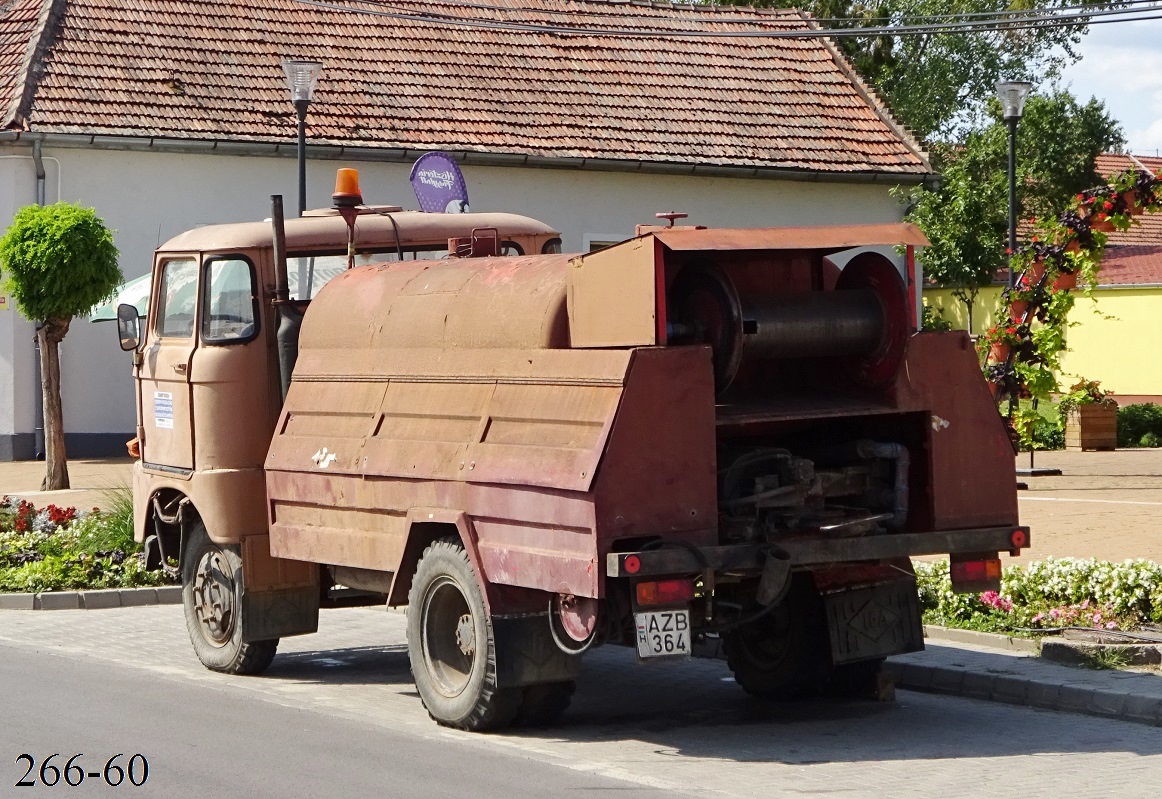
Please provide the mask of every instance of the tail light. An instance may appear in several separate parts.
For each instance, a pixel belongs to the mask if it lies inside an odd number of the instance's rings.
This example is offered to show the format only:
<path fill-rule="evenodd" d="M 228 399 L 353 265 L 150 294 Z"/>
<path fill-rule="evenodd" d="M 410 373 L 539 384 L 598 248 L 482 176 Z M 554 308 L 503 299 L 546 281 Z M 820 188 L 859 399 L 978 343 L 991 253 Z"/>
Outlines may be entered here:
<path fill-rule="evenodd" d="M 970 559 L 958 559 L 953 555 L 950 566 L 950 573 L 953 592 L 964 593 L 994 590 L 999 590 L 1002 569 L 1000 559 L 994 555 L 989 557 L 974 556 Z"/>
<path fill-rule="evenodd" d="M 671 580 L 638 582 L 636 586 L 636 593 L 637 605 L 641 607 L 671 605 L 690 602 L 694 597 L 694 586 L 693 581 L 684 579 L 675 579 Z"/>

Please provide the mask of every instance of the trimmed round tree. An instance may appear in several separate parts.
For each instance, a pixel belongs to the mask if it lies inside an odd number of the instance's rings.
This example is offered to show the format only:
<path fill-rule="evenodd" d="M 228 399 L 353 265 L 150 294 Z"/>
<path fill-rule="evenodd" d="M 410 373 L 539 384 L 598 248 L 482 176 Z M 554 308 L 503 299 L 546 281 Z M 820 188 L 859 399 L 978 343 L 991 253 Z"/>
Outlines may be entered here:
<path fill-rule="evenodd" d="M 87 315 L 95 306 L 109 298 L 122 280 L 117 251 L 111 233 L 93 210 L 61 202 L 46 206 L 28 206 L 21 209 L 0 241 L 0 273 L 3 277 L 5 290 L 10 293 L 23 316 L 36 323 L 42 363 L 41 375 L 45 431 L 46 474 L 41 490 L 57 490 L 69 487 L 64 438 L 60 382 L 59 345 L 67 333 L 73 317 Z"/>

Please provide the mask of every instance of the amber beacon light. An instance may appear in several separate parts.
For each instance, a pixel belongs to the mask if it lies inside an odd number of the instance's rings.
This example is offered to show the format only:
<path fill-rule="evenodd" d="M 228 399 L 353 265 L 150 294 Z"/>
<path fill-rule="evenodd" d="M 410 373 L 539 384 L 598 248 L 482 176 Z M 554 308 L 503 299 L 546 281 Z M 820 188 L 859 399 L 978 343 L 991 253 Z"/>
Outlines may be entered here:
<path fill-rule="evenodd" d="M 362 205 L 363 200 L 359 186 L 359 179 L 358 170 L 351 168 L 338 168 L 335 187 L 332 197 L 334 207 L 339 208 Z"/>

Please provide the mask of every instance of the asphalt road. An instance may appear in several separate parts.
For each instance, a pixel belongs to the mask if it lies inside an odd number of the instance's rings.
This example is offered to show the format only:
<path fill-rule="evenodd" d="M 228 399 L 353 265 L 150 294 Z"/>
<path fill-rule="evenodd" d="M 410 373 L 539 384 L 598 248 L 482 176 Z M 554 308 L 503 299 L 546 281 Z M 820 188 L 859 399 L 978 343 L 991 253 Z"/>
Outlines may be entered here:
<path fill-rule="evenodd" d="M 351 797 L 504 797 L 508 799 L 576 798 L 615 791 L 653 799 L 674 794 L 448 740 L 427 738 L 321 713 L 311 707 L 296 709 L 268 702 L 225 685 L 218 687 L 163 678 L 101 662 L 0 646 L 0 676 L 4 709 L 0 737 L 0 752 L 6 765 L 0 783 L 0 797 L 44 795 L 240 799 L 303 799 Z M 75 753 L 87 776 L 81 786 L 17 787 L 28 766 L 14 761 L 23 752 L 35 757 L 37 773 L 45 757 L 60 752 L 50 765 L 62 768 Z M 115 789 L 87 774 L 100 770 L 117 752 L 127 755 L 113 764 L 123 768 L 136 752 L 147 756 L 149 776 L 140 788 L 126 781 Z M 143 776 L 139 760 L 134 767 L 135 780 Z"/>
<path fill-rule="evenodd" d="M 262 678 L 227 677 L 205 671 L 192 655 L 178 606 L 94 611 L 0 611 L 0 799 L 32 795 L 200 797 L 227 799 L 234 797 L 460 797 L 504 799 L 619 795 L 729 797 L 835 797 L 843 799 L 1092 797 L 1155 798 L 1162 780 L 1162 728 L 999 704 L 903 692 L 894 703 L 826 700 L 763 707 L 745 696 L 719 661 L 641 666 L 628 651 L 606 647 L 587 656 L 573 707 L 554 729 L 477 735 L 446 730 L 428 720 L 409 680 L 402 616 L 368 608 L 327 611 L 318 634 L 284 641 L 273 666 Z M 23 771 L 15 759 L 21 754 L 85 753 L 87 770 L 119 752 L 146 754 L 152 770 L 146 787 L 13 788 Z"/>

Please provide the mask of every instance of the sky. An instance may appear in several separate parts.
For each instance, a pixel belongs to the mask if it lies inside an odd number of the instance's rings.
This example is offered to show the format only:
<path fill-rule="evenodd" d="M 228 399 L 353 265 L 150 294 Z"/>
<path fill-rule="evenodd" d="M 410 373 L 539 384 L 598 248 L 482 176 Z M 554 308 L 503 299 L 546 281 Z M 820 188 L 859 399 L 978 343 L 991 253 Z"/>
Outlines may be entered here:
<path fill-rule="evenodd" d="M 1092 25 L 1080 46 L 1081 60 L 1064 71 L 1063 81 L 1083 103 L 1092 96 L 1104 101 L 1110 114 L 1122 123 L 1128 151 L 1141 155 L 1162 155 L 1162 19 Z"/>

